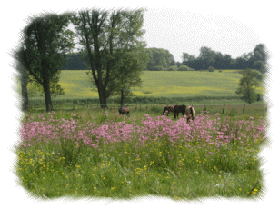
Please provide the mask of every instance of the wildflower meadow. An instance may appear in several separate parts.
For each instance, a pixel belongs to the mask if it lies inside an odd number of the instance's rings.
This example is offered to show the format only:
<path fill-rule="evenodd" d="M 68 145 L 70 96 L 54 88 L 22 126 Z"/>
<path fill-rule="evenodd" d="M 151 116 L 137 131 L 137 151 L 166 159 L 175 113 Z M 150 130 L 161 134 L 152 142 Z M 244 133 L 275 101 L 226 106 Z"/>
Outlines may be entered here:
<path fill-rule="evenodd" d="M 195 120 L 188 123 L 185 117 L 174 120 L 172 117 L 145 114 L 120 115 L 116 112 L 108 113 L 104 111 L 94 114 L 89 111 L 85 111 L 78 113 L 62 113 L 28 114 L 23 117 L 20 132 L 21 139 L 15 148 L 18 158 L 15 168 L 19 183 L 31 194 L 37 197 L 57 198 L 62 196 L 79 197 L 95 197 L 130 198 L 151 194 L 170 197 L 174 199 L 191 200 L 206 197 L 213 197 L 217 196 L 251 198 L 259 197 L 263 190 L 263 172 L 260 168 L 261 161 L 258 155 L 261 147 L 266 141 L 265 135 L 266 121 L 264 117 L 260 115 L 253 116 L 248 115 L 232 116 L 202 112 L 196 115 Z"/>

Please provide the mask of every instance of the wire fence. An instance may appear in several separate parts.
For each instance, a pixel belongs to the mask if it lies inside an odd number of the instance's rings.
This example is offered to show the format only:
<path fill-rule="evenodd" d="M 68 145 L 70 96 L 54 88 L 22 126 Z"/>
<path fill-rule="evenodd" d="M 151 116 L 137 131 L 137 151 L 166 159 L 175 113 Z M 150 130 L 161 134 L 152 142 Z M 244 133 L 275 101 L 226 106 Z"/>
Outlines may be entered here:
<path fill-rule="evenodd" d="M 258 112 L 259 113 L 267 113 L 267 104 L 222 104 L 224 105 L 216 104 L 185 104 L 188 106 L 193 106 L 197 112 L 207 112 L 211 113 L 230 114 L 245 114 Z M 75 103 L 75 102 L 63 104 L 64 103 L 57 103 L 53 102 L 53 111 L 68 110 L 84 110 L 88 109 L 95 110 L 101 109 L 101 104 L 79 103 Z M 163 112 L 164 107 L 168 105 L 175 105 L 173 104 L 125 104 L 122 106 L 127 106 L 130 108 L 130 112 L 142 111 L 151 112 L 151 111 L 156 112 Z M 111 111 L 117 111 L 121 106 L 118 104 L 106 104 L 106 110 Z M 38 110 L 42 111 L 46 109 L 40 105 L 40 107 L 31 107 L 31 111 L 37 112 Z"/>

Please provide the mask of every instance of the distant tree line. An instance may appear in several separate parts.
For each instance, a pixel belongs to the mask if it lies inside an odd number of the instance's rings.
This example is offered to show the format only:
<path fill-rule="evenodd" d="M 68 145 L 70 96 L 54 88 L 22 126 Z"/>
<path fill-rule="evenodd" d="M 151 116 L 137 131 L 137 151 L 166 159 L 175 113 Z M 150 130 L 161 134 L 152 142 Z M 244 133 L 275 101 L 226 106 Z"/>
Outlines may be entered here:
<path fill-rule="evenodd" d="M 255 45 L 253 52 L 249 52 L 248 54 L 244 54 L 234 59 L 233 59 L 231 55 L 223 54 L 220 52 L 215 52 L 210 48 L 204 46 L 200 48 L 200 52 L 199 56 L 195 57 L 195 55 L 190 55 L 186 53 L 183 53 L 182 58 L 182 63 L 178 62 L 175 62 L 174 57 L 168 50 L 160 48 L 144 48 L 149 57 L 149 60 L 145 69 L 145 70 L 150 71 L 180 71 L 203 70 L 207 70 L 211 67 L 215 69 L 245 69 L 249 68 L 258 70 L 262 73 L 266 73 L 266 64 L 267 56 L 265 51 L 265 47 L 263 44 Z M 83 70 L 87 69 L 84 59 L 86 58 L 81 58 L 83 55 L 76 53 L 71 54 L 67 55 L 67 61 L 62 70 Z"/>
<path fill-rule="evenodd" d="M 66 62 L 62 70 L 85 70 L 90 69 L 86 66 L 85 59 L 86 59 L 84 54 L 76 53 L 71 53 L 66 56 Z"/>
<path fill-rule="evenodd" d="M 265 50 L 265 46 L 263 44 L 255 45 L 254 51 L 247 54 L 244 54 L 234 59 L 229 55 L 223 55 L 222 53 L 214 51 L 208 47 L 203 46 L 200 50 L 200 55 L 196 58 L 194 55 L 190 55 L 184 52 L 182 58 L 183 59 L 182 64 L 190 67 L 196 70 L 207 70 L 210 66 L 216 69 L 245 69 L 249 68 L 258 70 L 262 73 L 266 73 L 266 65 L 267 55 Z"/>

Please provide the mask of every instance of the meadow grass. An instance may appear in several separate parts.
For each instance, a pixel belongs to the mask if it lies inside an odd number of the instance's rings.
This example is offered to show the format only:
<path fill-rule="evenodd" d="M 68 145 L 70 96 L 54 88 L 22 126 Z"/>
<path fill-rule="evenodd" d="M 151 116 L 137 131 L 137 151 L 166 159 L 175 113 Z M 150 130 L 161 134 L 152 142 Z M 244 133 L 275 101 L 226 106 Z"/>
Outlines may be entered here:
<path fill-rule="evenodd" d="M 15 168 L 18 177 L 18 181 L 28 192 L 37 197 L 57 198 L 62 196 L 81 197 L 98 197 L 129 198 L 151 194 L 170 197 L 176 199 L 184 199 L 191 200 L 204 197 L 216 196 L 251 198 L 260 197 L 263 191 L 263 174 L 260 168 L 260 160 L 258 156 L 261 146 L 266 142 L 265 133 L 266 122 L 262 114 L 246 115 L 210 114 L 202 111 L 197 115 L 195 120 L 187 124 L 185 118 L 181 116 L 175 121 L 172 117 L 160 116 L 156 113 L 145 114 L 141 111 L 133 113 L 130 117 L 102 110 L 95 110 L 94 114 L 90 110 L 69 113 L 60 111 L 46 114 L 29 114 L 22 118 L 22 125 L 21 132 L 22 140 L 16 147 L 15 151 L 18 157 Z"/>
<path fill-rule="evenodd" d="M 180 71 L 144 71 L 141 77 L 142 81 L 143 81 L 142 88 L 136 87 L 131 89 L 133 94 L 137 96 L 150 96 L 159 97 L 163 95 L 166 97 L 181 97 L 204 96 L 230 96 L 234 95 L 239 83 L 239 81 L 242 76 L 234 70 L 223 70 L 222 74 L 218 72 Z M 97 98 L 98 94 L 97 90 L 92 88 L 94 87 L 86 73 L 89 70 L 62 70 L 59 83 L 65 90 L 65 95 L 56 95 L 56 99 L 72 99 L 93 98 Z M 263 94 L 264 89 L 263 84 L 256 88 L 256 94 Z M 43 98 L 41 95 L 37 95 L 33 98 Z M 20 86 L 17 91 L 20 92 Z"/>

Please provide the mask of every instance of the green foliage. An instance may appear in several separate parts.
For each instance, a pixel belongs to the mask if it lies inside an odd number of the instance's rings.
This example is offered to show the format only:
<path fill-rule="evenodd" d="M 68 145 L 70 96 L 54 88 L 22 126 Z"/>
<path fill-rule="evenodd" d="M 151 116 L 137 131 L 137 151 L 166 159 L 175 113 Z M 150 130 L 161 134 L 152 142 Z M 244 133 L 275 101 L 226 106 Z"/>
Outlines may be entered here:
<path fill-rule="evenodd" d="M 33 76 L 30 76 L 30 80 L 28 84 L 28 93 L 30 97 L 37 95 L 44 95 L 44 90 L 43 86 L 38 83 L 34 78 Z M 53 80 L 50 81 L 50 94 L 53 95 L 65 95 L 65 89 L 59 84 L 58 83 L 60 76 L 60 72 L 58 72 L 56 76 Z"/>
<path fill-rule="evenodd" d="M 158 48 L 149 48 L 145 49 L 149 56 L 149 61 L 147 65 L 146 69 L 150 71 L 162 71 L 162 69 L 168 69 L 169 67 L 170 66 L 175 64 L 174 61 L 174 57 L 173 55 L 169 53 L 169 51 L 164 49 Z M 162 67 L 157 67 L 157 66 L 161 66 Z"/>
<path fill-rule="evenodd" d="M 163 66 L 157 65 L 155 66 L 153 66 L 148 70 L 153 71 L 165 71 L 165 68 Z"/>
<path fill-rule="evenodd" d="M 250 104 L 255 102 L 257 98 L 257 96 L 255 92 L 255 88 L 259 85 L 259 81 L 255 78 L 259 75 L 256 72 L 250 69 L 245 69 L 247 70 L 242 71 L 243 76 L 240 81 L 239 86 L 236 92 L 235 93 L 243 96 L 243 100 Z"/>
<path fill-rule="evenodd" d="M 176 65 L 174 65 L 170 66 L 167 70 L 168 71 L 177 71 L 177 69 L 178 69 Z"/>
<path fill-rule="evenodd" d="M 52 92 L 58 91 L 59 93 L 63 93 L 63 89 L 57 84 L 59 79 L 59 70 L 64 66 L 66 59 L 66 53 L 70 51 L 74 48 L 74 33 L 70 30 L 66 28 L 69 23 L 69 15 L 45 15 L 45 16 L 33 18 L 30 24 L 25 27 L 23 35 L 23 44 L 21 50 L 22 57 L 21 61 L 28 74 L 33 76 L 34 80 L 43 87 L 45 98 L 45 103 L 46 111 L 52 111 L 51 90 L 51 82 L 52 84 Z"/>
<path fill-rule="evenodd" d="M 84 70 L 88 69 L 85 62 L 86 58 L 86 54 L 84 53 L 71 53 L 66 55 L 66 62 L 62 70 Z"/>
<path fill-rule="evenodd" d="M 180 65 L 177 70 L 178 71 L 194 71 L 194 69 L 189 67 L 186 65 Z"/>
<path fill-rule="evenodd" d="M 208 71 L 210 72 L 214 72 L 215 69 L 213 68 L 215 67 L 209 66 Z"/>
<path fill-rule="evenodd" d="M 257 70 L 262 74 L 264 74 L 266 72 L 266 68 L 264 62 L 262 61 L 255 61 L 254 64 L 255 69 Z"/>

